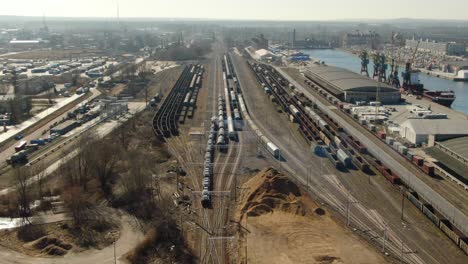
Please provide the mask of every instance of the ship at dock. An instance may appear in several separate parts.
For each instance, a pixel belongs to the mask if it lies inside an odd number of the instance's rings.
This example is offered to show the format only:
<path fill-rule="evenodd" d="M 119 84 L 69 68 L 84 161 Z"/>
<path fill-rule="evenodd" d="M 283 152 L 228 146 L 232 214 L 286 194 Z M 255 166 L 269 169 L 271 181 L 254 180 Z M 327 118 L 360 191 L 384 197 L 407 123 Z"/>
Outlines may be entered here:
<path fill-rule="evenodd" d="M 429 100 L 433 102 L 450 108 L 453 102 L 454 102 L 456 97 L 454 91 L 442 91 L 440 90 L 432 91 L 425 89 L 423 84 L 419 81 L 419 70 L 411 69 L 412 59 L 405 64 L 405 70 L 401 73 L 403 81 L 400 86 L 399 71 L 394 58 L 392 58 L 390 72 L 388 79 L 386 75 L 388 65 L 385 63 L 385 56 L 378 53 L 373 54 L 374 66 L 374 72 L 372 77 L 373 79 L 377 77 L 380 82 L 385 82 L 394 87 L 400 89 L 400 92 L 404 94 L 411 94 L 417 97 L 417 98 Z M 361 74 L 364 74 L 370 77 L 367 65 L 369 64 L 369 56 L 365 50 L 360 54 L 361 62 Z"/>
<path fill-rule="evenodd" d="M 432 91 L 425 89 L 423 84 L 419 80 L 419 71 L 411 69 L 411 64 L 409 61 L 406 65 L 405 70 L 402 74 L 403 79 L 403 83 L 400 89 L 401 93 L 406 93 L 414 95 L 420 98 L 424 98 L 433 102 L 450 108 L 452 104 L 456 98 L 454 91 L 442 91 L 440 90 Z"/>

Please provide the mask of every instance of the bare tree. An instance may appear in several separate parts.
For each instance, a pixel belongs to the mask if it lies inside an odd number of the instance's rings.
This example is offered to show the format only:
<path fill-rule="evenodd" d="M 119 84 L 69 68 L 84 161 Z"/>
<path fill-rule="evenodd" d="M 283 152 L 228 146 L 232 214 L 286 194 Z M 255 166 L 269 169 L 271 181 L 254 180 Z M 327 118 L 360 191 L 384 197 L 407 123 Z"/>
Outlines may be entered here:
<path fill-rule="evenodd" d="M 130 129 L 128 124 L 126 123 L 122 123 L 117 129 L 117 136 L 119 140 L 122 147 L 126 150 L 128 149 L 128 147 L 130 140 Z"/>
<path fill-rule="evenodd" d="M 31 176 L 31 172 L 29 168 L 24 167 L 20 167 L 13 170 L 13 177 L 15 189 L 17 194 L 18 206 L 18 214 L 22 219 L 22 223 L 30 223 L 29 218 L 31 215 L 31 210 L 30 205 L 32 198 L 30 192 L 29 184 L 28 180 Z"/>
<path fill-rule="evenodd" d="M 110 194 L 109 183 L 114 173 L 115 167 L 118 161 L 121 154 L 122 149 L 120 146 L 109 140 L 100 140 L 93 143 L 93 147 L 88 156 L 90 164 L 91 171 L 98 180 L 100 184 L 100 187 L 104 194 Z"/>
<path fill-rule="evenodd" d="M 81 187 L 78 185 L 72 185 L 67 187 L 67 191 L 62 195 L 64 202 L 64 204 L 67 209 L 69 214 L 72 218 L 75 226 L 78 227 L 85 223 L 88 218 L 88 210 L 92 207 L 90 202 L 89 204 L 88 198 L 86 193 L 82 191 Z"/>
<path fill-rule="evenodd" d="M 89 181 L 91 172 L 90 173 L 91 167 L 90 169 L 91 160 L 90 160 L 93 156 L 92 154 L 94 150 L 94 145 L 97 141 L 97 135 L 91 132 L 90 132 L 83 135 L 80 139 L 79 144 L 78 153 L 75 160 L 76 164 L 76 168 L 78 180 L 79 185 L 85 190 L 87 190 L 87 182 Z"/>
<path fill-rule="evenodd" d="M 39 199 L 42 200 L 44 192 L 44 187 L 45 181 L 47 174 L 47 168 L 46 164 L 42 161 L 34 165 L 34 167 L 32 170 L 32 174 L 35 178 L 36 179 L 37 193 Z"/>

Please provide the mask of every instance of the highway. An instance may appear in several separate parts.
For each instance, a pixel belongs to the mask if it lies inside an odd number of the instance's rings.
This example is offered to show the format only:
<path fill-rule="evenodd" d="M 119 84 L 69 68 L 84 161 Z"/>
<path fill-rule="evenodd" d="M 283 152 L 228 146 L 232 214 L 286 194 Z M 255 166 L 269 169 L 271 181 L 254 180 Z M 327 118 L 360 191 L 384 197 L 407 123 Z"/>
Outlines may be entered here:
<path fill-rule="evenodd" d="M 348 211 L 350 216 L 350 225 L 359 234 L 378 248 L 382 248 L 385 234 L 385 250 L 390 253 L 390 257 L 396 260 L 401 258 L 408 263 L 447 263 L 447 259 L 451 263 L 458 263 L 466 257 L 436 228 L 415 208 L 407 205 L 404 212 L 405 222 L 400 219 L 401 204 L 399 192 L 382 177 L 371 177 L 360 172 L 351 170 L 345 173 L 336 170 L 328 160 L 317 157 L 312 154 L 307 143 L 299 134 L 296 127 L 289 122 L 286 115 L 277 113 L 276 107 L 270 102 L 247 65 L 245 60 L 236 55 L 232 55 L 234 62 L 243 91 L 245 100 L 252 117 L 264 134 L 270 138 L 281 149 L 285 162 L 273 161 L 277 166 L 286 170 L 301 184 L 310 188 L 313 197 L 329 206 L 345 223 Z"/>

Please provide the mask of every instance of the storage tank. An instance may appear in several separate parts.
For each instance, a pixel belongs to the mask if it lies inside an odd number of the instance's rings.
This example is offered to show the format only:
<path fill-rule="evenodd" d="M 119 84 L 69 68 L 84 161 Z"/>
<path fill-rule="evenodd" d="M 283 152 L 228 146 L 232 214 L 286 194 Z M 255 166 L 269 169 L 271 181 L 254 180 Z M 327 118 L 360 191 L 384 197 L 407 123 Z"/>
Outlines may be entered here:
<path fill-rule="evenodd" d="M 225 143 L 224 136 L 220 135 L 221 136 L 218 136 L 216 144 L 219 145 L 224 145 Z"/>

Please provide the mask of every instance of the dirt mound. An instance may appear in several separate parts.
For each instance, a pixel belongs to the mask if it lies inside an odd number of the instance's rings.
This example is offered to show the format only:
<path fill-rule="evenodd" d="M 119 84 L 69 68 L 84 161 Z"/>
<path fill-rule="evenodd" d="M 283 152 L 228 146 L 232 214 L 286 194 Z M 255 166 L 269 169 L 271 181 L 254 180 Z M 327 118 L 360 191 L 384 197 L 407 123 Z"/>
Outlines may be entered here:
<path fill-rule="evenodd" d="M 302 194 L 298 186 L 287 178 L 288 177 L 280 173 L 276 170 L 272 168 L 268 168 L 261 171 L 246 183 L 248 191 L 250 192 L 242 197 L 241 211 L 241 215 L 247 214 L 248 217 L 253 217 L 271 213 L 275 210 L 279 210 L 298 215 L 306 215 L 306 210 L 301 198 Z"/>
<path fill-rule="evenodd" d="M 319 256 L 315 258 L 318 263 L 323 264 L 330 264 L 339 263 L 343 263 L 339 257 L 329 256 L 327 255 L 323 255 L 325 256 Z"/>
<path fill-rule="evenodd" d="M 66 254 L 67 252 L 68 251 L 64 249 L 58 246 L 57 246 L 50 244 L 41 251 L 41 253 L 53 256 L 62 256 Z"/>
<path fill-rule="evenodd" d="M 40 250 L 42 254 L 61 256 L 65 255 L 72 247 L 72 245 L 65 242 L 59 239 L 52 237 L 44 236 L 34 241 L 28 243 L 24 245 L 24 247 L 32 249 Z"/>

